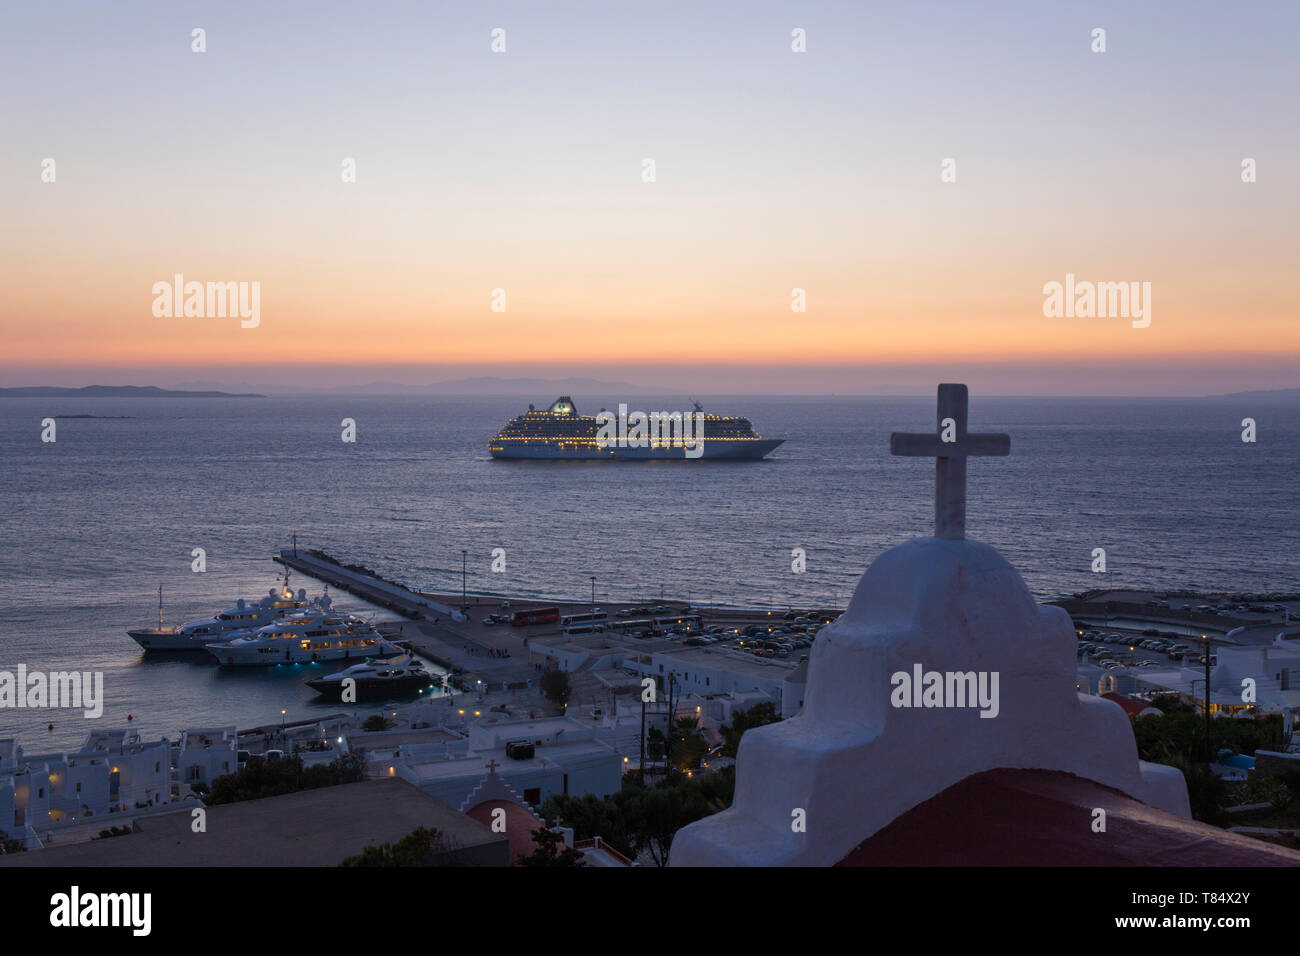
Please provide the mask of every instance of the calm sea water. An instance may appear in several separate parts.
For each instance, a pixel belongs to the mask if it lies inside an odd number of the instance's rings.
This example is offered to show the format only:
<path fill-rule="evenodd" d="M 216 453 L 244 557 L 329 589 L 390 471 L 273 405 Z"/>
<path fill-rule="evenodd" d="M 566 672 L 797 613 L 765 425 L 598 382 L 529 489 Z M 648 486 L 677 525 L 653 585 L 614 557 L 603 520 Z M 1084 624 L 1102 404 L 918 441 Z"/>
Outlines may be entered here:
<path fill-rule="evenodd" d="M 132 725 L 147 736 L 173 734 L 186 725 L 266 723 L 330 712 L 285 668 L 237 674 L 186 661 L 147 661 L 123 629 L 155 621 L 158 584 L 163 584 L 168 621 L 201 616 L 270 588 L 277 570 L 269 556 L 292 538 L 424 589 L 459 591 L 464 548 L 471 591 L 585 599 L 593 574 L 601 601 L 668 596 L 751 606 L 845 605 L 860 572 L 880 551 L 932 528 L 933 467 L 928 460 L 890 458 L 888 432 L 934 430 L 934 397 L 829 399 L 712 398 L 703 402 L 710 411 L 748 416 L 762 434 L 790 439 L 761 463 L 508 463 L 489 458 L 486 439 L 527 404 L 519 399 L 325 397 L 249 399 L 0 400 L 0 667 L 104 670 L 108 704 L 96 727 Z M 1249 590 L 1296 589 L 1300 575 L 1296 507 L 1300 484 L 1300 405 L 1231 400 L 998 399 L 972 397 L 971 430 L 1011 432 L 1012 456 L 972 461 L 968 533 L 1001 549 L 1041 599 L 1105 585 Z M 18 735 L 28 750 L 76 744 L 92 723 L 66 713 L 2 710 L 0 736 Z M 56 444 L 41 443 L 41 418 L 85 413 L 130 418 L 60 419 Z M 684 408 L 681 399 L 627 399 L 632 409 Z M 574 396 L 583 412 L 616 405 L 620 396 Z M 1258 443 L 1242 443 L 1240 421 L 1249 415 L 1258 421 Z M 1106 548 L 1108 575 L 1090 573 L 1092 548 Z M 791 548 L 807 551 L 807 574 L 791 574 Z M 339 440 L 344 417 L 357 420 L 357 444 Z M 506 548 L 506 573 L 490 572 L 492 548 Z M 189 570 L 195 547 L 207 550 L 207 573 Z M 341 606 L 365 611 L 363 603 L 340 594 Z"/>

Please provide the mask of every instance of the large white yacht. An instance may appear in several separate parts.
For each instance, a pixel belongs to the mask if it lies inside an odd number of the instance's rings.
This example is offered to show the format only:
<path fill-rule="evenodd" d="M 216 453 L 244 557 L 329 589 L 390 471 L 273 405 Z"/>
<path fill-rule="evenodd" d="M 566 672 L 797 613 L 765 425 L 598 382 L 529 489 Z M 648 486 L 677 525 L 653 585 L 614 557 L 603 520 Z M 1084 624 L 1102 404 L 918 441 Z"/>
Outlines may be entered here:
<path fill-rule="evenodd" d="M 329 608 L 328 592 L 312 602 L 308 601 L 304 588 L 295 593 L 289 585 L 289 572 L 286 568 L 282 582 L 256 603 L 249 603 L 240 598 L 235 605 L 209 618 L 194 619 L 177 626 L 164 626 L 162 622 L 162 596 L 159 588 L 159 621 L 157 627 L 131 629 L 126 632 L 146 651 L 203 651 L 206 644 L 242 636 L 286 616 L 314 605 Z"/>
<path fill-rule="evenodd" d="M 254 633 L 222 642 L 211 642 L 204 646 L 221 664 L 237 666 L 291 664 L 367 658 L 375 655 L 399 653 L 401 649 L 382 637 L 370 623 L 354 615 L 334 611 L 326 607 L 317 607 L 282 619 L 259 629 Z"/>

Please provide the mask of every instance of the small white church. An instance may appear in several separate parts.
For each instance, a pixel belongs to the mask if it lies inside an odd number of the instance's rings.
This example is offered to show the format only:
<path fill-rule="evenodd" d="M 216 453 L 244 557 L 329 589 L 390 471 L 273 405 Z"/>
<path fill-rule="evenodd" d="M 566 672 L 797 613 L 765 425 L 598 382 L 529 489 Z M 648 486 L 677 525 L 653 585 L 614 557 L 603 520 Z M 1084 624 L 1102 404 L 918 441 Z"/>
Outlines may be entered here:
<path fill-rule="evenodd" d="M 892 454 L 936 458 L 934 536 L 908 541 L 879 556 L 863 574 L 846 614 L 819 634 L 812 648 L 804 707 L 794 718 L 747 732 L 739 748 L 734 806 L 680 830 L 672 845 L 671 866 L 998 865 L 1179 863 L 1297 864 L 1300 854 L 1191 821 L 1186 783 L 1178 769 L 1140 761 L 1128 716 L 1116 703 L 1075 691 L 1075 631 L 1064 609 L 1037 605 L 1016 570 L 995 549 L 965 536 L 966 458 L 1010 454 L 1009 436 L 968 433 L 966 385 L 939 385 L 936 433 L 892 435 Z"/>

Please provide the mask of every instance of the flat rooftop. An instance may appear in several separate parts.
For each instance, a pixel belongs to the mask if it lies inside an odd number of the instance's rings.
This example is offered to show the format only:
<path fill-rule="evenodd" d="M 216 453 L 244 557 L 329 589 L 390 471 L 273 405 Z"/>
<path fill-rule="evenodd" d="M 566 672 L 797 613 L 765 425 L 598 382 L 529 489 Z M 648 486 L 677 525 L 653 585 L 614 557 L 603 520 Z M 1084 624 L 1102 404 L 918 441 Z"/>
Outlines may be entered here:
<path fill-rule="evenodd" d="M 420 729 L 366 733 L 344 732 L 341 736 L 345 737 L 350 751 L 355 752 L 390 749 L 407 745 L 457 741 L 463 738 L 446 730 L 434 727 Z"/>
<path fill-rule="evenodd" d="M 139 832 L 67 846 L 53 845 L 43 850 L 0 856 L 0 867 L 101 867 L 134 866 L 189 867 L 253 866 L 336 866 L 346 857 L 359 854 L 366 846 L 395 842 L 421 826 L 439 829 L 452 846 L 471 852 L 478 861 L 497 860 L 503 866 L 509 863 L 507 839 L 425 792 L 398 779 L 382 779 L 342 785 L 207 808 L 207 833 L 192 833 L 190 812 L 181 812 L 138 820 Z M 104 829 L 117 823 L 112 814 L 102 817 Z"/>
<path fill-rule="evenodd" d="M 782 680 L 799 667 L 798 660 L 774 660 L 770 661 L 737 651 L 728 652 L 719 648 L 675 646 L 660 653 L 678 663 L 729 671 L 755 677 Z"/>
<path fill-rule="evenodd" d="M 452 780 L 467 777 L 480 778 L 487 775 L 486 764 L 491 760 L 496 761 L 498 773 L 503 775 L 514 771 L 544 769 L 565 761 L 594 758 L 621 759 L 613 748 L 600 741 L 579 741 L 574 743 L 545 745 L 535 749 L 533 758 L 519 759 L 509 757 L 503 748 L 479 751 L 467 757 L 459 757 L 443 760 L 434 759 L 407 762 L 408 769 L 421 781 Z"/>
<path fill-rule="evenodd" d="M 539 718 L 510 720 L 479 724 L 478 730 L 492 733 L 496 736 L 507 736 L 511 739 L 531 741 L 560 730 L 581 730 L 589 726 L 564 714 Z"/>

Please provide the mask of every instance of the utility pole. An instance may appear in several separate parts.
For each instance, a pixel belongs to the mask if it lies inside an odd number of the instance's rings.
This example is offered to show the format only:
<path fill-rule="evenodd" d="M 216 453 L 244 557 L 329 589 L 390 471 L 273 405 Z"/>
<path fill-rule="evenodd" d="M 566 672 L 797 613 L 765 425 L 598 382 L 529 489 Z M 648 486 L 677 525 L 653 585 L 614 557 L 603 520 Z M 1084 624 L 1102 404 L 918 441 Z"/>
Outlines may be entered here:
<path fill-rule="evenodd" d="M 462 549 L 462 611 L 468 610 L 466 585 L 467 571 L 466 560 L 467 562 L 467 549 Z"/>
<path fill-rule="evenodd" d="M 639 769 L 640 783 L 644 786 L 644 768 L 646 749 L 646 733 L 645 724 L 646 702 L 643 694 L 641 702 L 641 721 Z"/>
<path fill-rule="evenodd" d="M 1205 643 L 1205 690 L 1204 707 L 1205 729 L 1205 746 L 1207 763 L 1213 763 L 1213 751 L 1210 738 L 1211 728 L 1210 703 L 1210 672 L 1211 668 L 1210 661 L 1212 644 L 1207 634 L 1202 636 Z"/>
<path fill-rule="evenodd" d="M 670 782 L 672 773 L 671 750 L 672 736 L 674 732 L 674 716 L 675 710 L 673 697 L 675 682 L 675 673 L 669 673 L 668 680 L 668 709 L 667 722 L 665 730 L 665 780 Z"/>
<path fill-rule="evenodd" d="M 596 602 L 595 593 L 595 586 L 596 578 L 594 575 L 590 577 L 591 585 L 591 606 L 594 611 Z"/>

